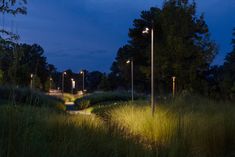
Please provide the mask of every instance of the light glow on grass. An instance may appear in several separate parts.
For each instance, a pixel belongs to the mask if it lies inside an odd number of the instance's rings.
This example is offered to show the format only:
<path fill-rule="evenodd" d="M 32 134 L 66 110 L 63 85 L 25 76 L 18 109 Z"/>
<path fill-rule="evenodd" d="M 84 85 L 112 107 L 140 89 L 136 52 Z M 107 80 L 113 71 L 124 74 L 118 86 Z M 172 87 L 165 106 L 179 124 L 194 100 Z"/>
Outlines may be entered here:
<path fill-rule="evenodd" d="M 185 104 L 177 105 L 159 105 L 153 118 L 151 114 L 151 108 L 145 106 L 125 105 L 110 111 L 109 114 L 111 123 L 125 135 L 127 135 L 131 138 L 137 139 L 137 143 L 141 143 L 146 146 L 157 151 L 169 154 L 180 154 L 183 156 L 223 156 L 229 148 L 232 151 L 235 147 L 235 135 L 234 137 L 235 125 L 233 122 L 235 121 L 235 106 L 227 105 L 221 106 L 221 104 L 209 104 L 194 106 Z M 228 147 L 228 143 L 231 145 Z"/>

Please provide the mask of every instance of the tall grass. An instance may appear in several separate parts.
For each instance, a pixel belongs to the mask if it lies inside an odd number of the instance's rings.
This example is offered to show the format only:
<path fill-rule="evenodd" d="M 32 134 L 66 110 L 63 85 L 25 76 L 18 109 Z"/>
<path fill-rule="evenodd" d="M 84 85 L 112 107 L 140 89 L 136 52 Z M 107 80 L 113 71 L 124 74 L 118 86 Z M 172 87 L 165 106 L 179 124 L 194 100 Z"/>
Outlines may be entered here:
<path fill-rule="evenodd" d="M 83 96 L 81 95 L 77 95 L 66 93 L 64 93 L 63 96 L 63 100 L 66 102 L 73 102 L 77 99 L 81 98 Z"/>
<path fill-rule="evenodd" d="M 0 106 L 0 156 L 3 157 L 72 157 L 89 157 L 94 156 L 98 157 L 119 156 L 121 157 L 126 156 L 137 156 L 141 157 L 146 156 L 150 156 L 152 153 L 130 140 L 124 138 L 117 133 L 110 132 L 106 125 L 102 120 L 94 116 L 81 116 L 83 115 L 72 116 L 55 112 L 47 108 L 37 108 L 29 106 L 20 107 L 18 106 Z"/>
<path fill-rule="evenodd" d="M 217 104 L 209 100 L 203 99 L 198 100 L 194 98 L 192 101 L 188 100 L 184 101 L 180 100 L 175 101 L 171 104 L 158 106 L 154 117 L 152 116 L 150 107 L 142 106 L 132 106 L 126 105 L 110 111 L 109 113 L 112 125 L 131 138 L 137 139 L 136 142 L 140 143 L 149 148 L 154 152 L 156 152 L 156 156 L 161 156 L 183 157 L 187 156 L 194 157 L 199 157 L 203 156 L 208 157 L 220 157 L 235 156 L 235 150 L 235 109 L 235 105 Z M 188 101 L 191 104 L 187 104 Z"/>
<path fill-rule="evenodd" d="M 0 106 L 0 156 L 3 157 L 49 157 L 53 156 L 60 157 L 78 157 L 76 156 L 87 157 L 93 156 L 100 157 L 112 156 L 119 157 L 180 157 L 233 157 L 235 154 L 235 105 L 227 103 L 219 103 L 197 97 L 191 98 L 181 98 L 166 104 L 158 105 L 155 116 L 151 116 L 151 109 L 145 102 L 127 103 L 115 103 L 112 105 L 106 105 L 94 109 L 93 113 L 99 113 L 101 118 L 94 115 L 88 116 L 77 115 L 73 116 L 65 114 L 60 112 L 56 112 L 51 108 L 28 106 L 18 106 L 6 105 Z"/>
<path fill-rule="evenodd" d="M 65 109 L 63 100 L 58 98 L 46 95 L 45 94 L 38 91 L 34 91 L 28 88 L 18 88 L 7 86 L 0 86 L 0 99 L 9 101 L 10 102 L 15 105 L 24 105 L 40 107 L 46 107 L 62 109 L 64 110 Z"/>

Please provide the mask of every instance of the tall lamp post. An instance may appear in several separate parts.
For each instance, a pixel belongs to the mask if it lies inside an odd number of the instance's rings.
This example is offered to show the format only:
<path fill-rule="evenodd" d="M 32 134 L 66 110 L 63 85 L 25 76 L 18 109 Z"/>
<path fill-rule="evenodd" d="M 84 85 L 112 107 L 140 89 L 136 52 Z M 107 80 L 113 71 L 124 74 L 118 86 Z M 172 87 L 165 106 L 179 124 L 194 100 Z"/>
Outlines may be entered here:
<path fill-rule="evenodd" d="M 30 88 L 33 89 L 33 80 L 34 74 L 31 74 L 30 77 Z"/>
<path fill-rule="evenodd" d="M 134 71 L 134 66 L 133 59 L 131 60 L 129 60 L 125 63 L 130 64 L 131 64 L 131 83 L 132 97 L 132 103 L 134 100 L 134 74 L 133 69 Z"/>
<path fill-rule="evenodd" d="M 172 78 L 173 84 L 172 89 L 173 99 L 175 96 L 175 89 L 176 89 L 175 85 L 176 77 L 174 75 Z"/>
<path fill-rule="evenodd" d="M 82 90 L 84 95 L 85 85 L 85 73 L 86 72 L 82 71 L 80 73 L 83 77 L 83 89 Z"/>
<path fill-rule="evenodd" d="M 154 117 L 155 109 L 154 94 L 154 31 L 152 27 L 151 29 L 151 102 L 152 114 Z M 149 28 L 145 28 L 142 32 L 144 34 L 149 34 L 150 30 Z"/>
<path fill-rule="evenodd" d="M 49 92 L 50 94 L 52 83 L 53 80 L 52 77 L 50 77 L 49 88 Z"/>
<path fill-rule="evenodd" d="M 64 85 L 65 75 L 68 73 L 64 72 L 62 74 L 62 96 L 64 93 Z"/>

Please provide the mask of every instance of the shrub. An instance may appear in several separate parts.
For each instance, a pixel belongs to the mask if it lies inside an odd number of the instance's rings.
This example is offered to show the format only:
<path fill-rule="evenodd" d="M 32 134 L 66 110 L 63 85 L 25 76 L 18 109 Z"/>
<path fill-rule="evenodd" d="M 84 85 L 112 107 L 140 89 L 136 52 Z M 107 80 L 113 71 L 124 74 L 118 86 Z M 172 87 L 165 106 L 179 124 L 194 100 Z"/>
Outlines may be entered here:
<path fill-rule="evenodd" d="M 114 102 L 128 101 L 131 100 L 131 94 L 126 92 L 105 92 L 103 93 L 96 93 L 80 98 L 75 101 L 76 107 L 74 108 L 79 109 L 84 109 L 94 105 L 101 104 L 105 104 L 103 103 L 110 102 L 107 104 Z M 145 96 L 136 94 L 135 97 L 135 99 L 145 99 Z"/>
<path fill-rule="evenodd" d="M 64 103 L 61 99 L 43 94 L 43 93 L 26 88 L 16 88 L 4 86 L 5 87 L 0 87 L 0 99 L 7 100 L 8 100 L 16 105 L 26 105 L 40 107 L 52 107 L 61 108 L 62 110 L 62 106 Z"/>

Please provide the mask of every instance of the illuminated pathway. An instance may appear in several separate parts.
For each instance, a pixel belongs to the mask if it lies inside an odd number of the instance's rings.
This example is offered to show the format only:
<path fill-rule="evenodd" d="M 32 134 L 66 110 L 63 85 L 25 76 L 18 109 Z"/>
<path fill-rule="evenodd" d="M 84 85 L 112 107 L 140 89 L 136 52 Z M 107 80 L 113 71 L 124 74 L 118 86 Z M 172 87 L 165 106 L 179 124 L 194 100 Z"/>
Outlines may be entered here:
<path fill-rule="evenodd" d="M 74 102 L 65 102 L 66 110 L 67 113 L 74 115 L 78 114 L 87 115 L 93 115 L 89 112 L 84 111 L 86 110 L 75 110 L 74 107 L 75 106 Z"/>

